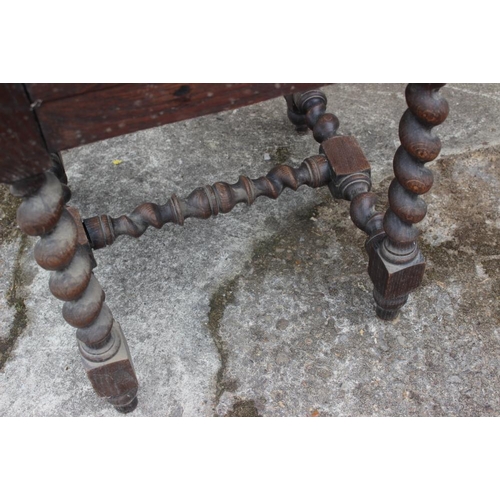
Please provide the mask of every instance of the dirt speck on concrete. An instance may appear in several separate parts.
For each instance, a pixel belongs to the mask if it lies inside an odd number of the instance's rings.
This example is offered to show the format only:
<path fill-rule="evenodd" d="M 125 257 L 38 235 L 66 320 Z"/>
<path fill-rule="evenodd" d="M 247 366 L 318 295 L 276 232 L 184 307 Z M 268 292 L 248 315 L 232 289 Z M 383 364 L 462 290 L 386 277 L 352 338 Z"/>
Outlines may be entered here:
<path fill-rule="evenodd" d="M 226 413 L 225 417 L 258 417 L 260 416 L 253 400 L 246 401 L 239 401 L 234 404 L 232 410 L 230 410 Z"/>

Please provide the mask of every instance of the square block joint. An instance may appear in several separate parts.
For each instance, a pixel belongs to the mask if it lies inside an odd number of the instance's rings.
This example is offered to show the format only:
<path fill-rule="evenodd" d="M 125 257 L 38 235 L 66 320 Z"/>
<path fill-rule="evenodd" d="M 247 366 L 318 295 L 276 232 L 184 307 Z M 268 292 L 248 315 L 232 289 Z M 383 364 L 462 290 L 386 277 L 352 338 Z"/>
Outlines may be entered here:
<path fill-rule="evenodd" d="M 334 173 L 335 177 L 345 176 L 363 172 L 370 172 L 370 165 L 363 152 L 359 144 L 355 138 L 351 136 L 336 136 L 323 141 L 320 148 L 320 153 L 325 155 Z"/>
<path fill-rule="evenodd" d="M 404 264 L 393 264 L 387 261 L 384 257 L 380 255 L 380 247 L 375 251 L 370 254 L 368 273 L 377 291 L 386 299 L 394 299 L 406 295 L 419 287 L 423 279 L 425 268 L 425 260 L 420 251 L 412 261 Z"/>

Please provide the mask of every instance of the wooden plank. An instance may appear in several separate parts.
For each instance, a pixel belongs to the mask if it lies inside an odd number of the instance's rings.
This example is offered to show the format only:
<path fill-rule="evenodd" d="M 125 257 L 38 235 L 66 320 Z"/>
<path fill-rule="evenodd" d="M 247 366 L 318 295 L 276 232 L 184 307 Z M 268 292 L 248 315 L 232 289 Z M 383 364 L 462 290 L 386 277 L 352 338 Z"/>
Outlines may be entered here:
<path fill-rule="evenodd" d="M 103 84 L 87 83 L 77 83 L 67 84 L 61 83 L 57 84 L 51 83 L 33 83 L 29 84 L 25 84 L 32 102 L 39 100 L 42 101 L 47 101 L 56 100 L 82 94 L 101 90 L 122 85 L 124 84 L 108 83 Z"/>
<path fill-rule="evenodd" d="M 50 168 L 51 160 L 43 139 L 34 114 L 30 106 L 30 102 L 22 84 L 0 84 L 0 183 L 12 183 L 18 180 L 38 174 Z"/>
<path fill-rule="evenodd" d="M 236 108 L 295 92 L 299 92 L 319 87 L 325 84 L 126 84 L 54 101 L 43 102 L 35 109 L 50 151 L 56 152 L 96 141 L 199 116 Z"/>

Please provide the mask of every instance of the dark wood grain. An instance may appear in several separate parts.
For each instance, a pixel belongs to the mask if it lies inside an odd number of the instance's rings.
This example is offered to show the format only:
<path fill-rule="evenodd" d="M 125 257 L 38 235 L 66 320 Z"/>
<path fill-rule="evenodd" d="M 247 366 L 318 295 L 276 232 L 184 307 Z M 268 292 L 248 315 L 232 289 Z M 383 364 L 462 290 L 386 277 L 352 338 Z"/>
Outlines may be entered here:
<path fill-rule="evenodd" d="M 339 136 L 332 137 L 322 142 L 321 149 L 324 153 L 337 176 L 344 176 L 366 171 L 370 171 L 370 165 L 356 139 L 351 136 Z"/>
<path fill-rule="evenodd" d="M 52 163 L 46 148 L 34 114 L 30 107 L 31 103 L 22 84 L 0 84 L 0 183 L 12 183 L 21 179 L 41 173 L 50 168 Z"/>
<path fill-rule="evenodd" d="M 109 88 L 124 85 L 117 83 L 73 83 L 69 84 L 61 83 L 32 83 L 30 84 L 25 84 L 29 95 L 32 102 L 39 101 L 49 101 L 72 97 L 78 95 L 101 90 Z"/>
<path fill-rule="evenodd" d="M 318 87 L 325 84 L 125 84 L 61 99 L 42 103 L 35 109 L 50 151 L 55 152 L 104 139 L 212 113 L 233 109 L 290 93 Z"/>

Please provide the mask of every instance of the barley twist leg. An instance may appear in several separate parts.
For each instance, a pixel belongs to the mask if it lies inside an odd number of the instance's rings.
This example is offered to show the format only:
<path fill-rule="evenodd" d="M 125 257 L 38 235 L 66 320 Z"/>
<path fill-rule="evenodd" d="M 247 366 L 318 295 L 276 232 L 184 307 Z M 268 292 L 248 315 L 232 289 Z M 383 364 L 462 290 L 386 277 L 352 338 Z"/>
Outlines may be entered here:
<path fill-rule="evenodd" d="M 409 84 L 406 88 L 406 99 L 408 107 L 400 122 L 399 131 L 401 145 L 396 152 L 393 163 L 395 177 L 389 188 L 389 207 L 384 218 L 384 229 L 387 236 L 370 261 L 369 272 L 375 287 L 374 292 L 378 316 L 383 319 L 394 319 L 407 300 L 410 292 L 415 290 L 422 281 L 425 265 L 425 261 L 417 245 L 419 231 L 414 225 L 425 218 L 427 208 L 425 202 L 419 196 L 429 191 L 433 183 L 432 171 L 426 167 L 425 163 L 435 160 L 440 153 L 441 143 L 438 137 L 432 133 L 432 129 L 445 121 L 449 111 L 448 102 L 437 92 L 445 84 Z"/>
<path fill-rule="evenodd" d="M 49 283 L 49 287 L 53 295 L 64 302 L 62 311 L 64 319 L 75 328 L 80 351 L 87 374 L 97 394 L 105 398 L 121 412 L 133 411 L 137 403 L 136 397 L 138 385 L 127 344 L 119 325 L 114 319 L 105 301 L 105 295 L 92 271 L 95 264 L 79 214 L 74 208 L 66 207 L 64 201 L 67 196 L 67 192 L 56 175 L 52 171 L 12 184 L 11 191 L 14 196 L 22 197 L 23 201 L 18 210 L 17 221 L 22 231 L 28 235 L 41 237 L 35 245 L 34 253 L 37 263 L 43 268 L 51 272 Z"/>

